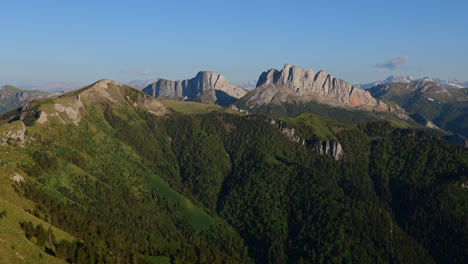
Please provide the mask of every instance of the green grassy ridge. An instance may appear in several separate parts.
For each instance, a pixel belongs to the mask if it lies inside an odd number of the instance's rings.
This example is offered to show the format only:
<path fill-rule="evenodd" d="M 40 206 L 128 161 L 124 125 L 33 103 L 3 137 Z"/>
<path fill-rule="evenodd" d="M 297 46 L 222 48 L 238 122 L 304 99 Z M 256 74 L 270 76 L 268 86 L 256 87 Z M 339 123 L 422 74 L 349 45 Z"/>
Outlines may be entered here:
<path fill-rule="evenodd" d="M 229 107 L 223 107 L 213 104 L 206 104 L 197 102 L 187 101 L 165 100 L 160 100 L 161 103 L 167 107 L 168 107 L 179 113 L 186 114 L 203 114 L 208 113 L 214 111 L 222 111 L 234 114 L 241 114 L 233 109 Z"/>
<path fill-rule="evenodd" d="M 292 118 L 280 118 L 284 123 L 287 127 L 295 128 L 295 132 L 300 135 L 307 140 L 315 138 L 322 140 L 327 140 L 336 139 L 336 134 L 342 130 L 347 129 L 353 129 L 357 127 L 352 124 L 346 124 L 337 122 L 330 119 L 324 118 L 320 116 L 308 113 L 304 113 Z"/>
<path fill-rule="evenodd" d="M 145 168 L 140 157 L 120 140 L 114 137 L 119 131 L 109 126 L 100 109 L 92 109 L 88 112 L 82 112 L 82 120 L 79 127 L 61 124 L 58 119 L 51 119 L 44 125 L 33 123 L 28 128 L 28 135 L 37 138 L 25 149 L 17 149 L 22 155 L 29 158 L 22 159 L 22 164 L 40 164 L 26 169 L 34 178 L 34 184 L 41 186 L 55 199 L 62 203 L 67 203 L 86 212 L 88 207 L 97 201 L 92 199 L 88 190 L 92 190 L 92 184 L 105 187 L 110 179 L 102 179 L 97 175 L 112 174 L 120 179 L 129 183 L 129 189 L 137 199 L 147 199 L 148 195 L 155 195 L 162 200 L 166 200 L 171 204 L 168 216 L 163 217 L 171 227 L 166 230 L 186 229 L 203 234 L 198 235 L 202 241 L 206 233 L 216 232 L 217 226 L 217 220 L 210 216 L 201 208 L 195 205 L 188 199 L 173 189 L 157 175 Z M 133 119 L 139 117 L 134 110 L 116 108 L 114 112 L 126 122 L 137 124 L 143 121 Z M 49 153 L 50 159 L 56 160 L 57 165 L 44 167 L 48 163 L 47 159 L 43 162 L 34 157 L 35 153 L 42 152 Z M 166 247 L 165 251 L 174 251 L 177 244 L 169 239 L 167 243 L 160 243 L 161 247 Z M 109 162 L 117 168 L 125 168 L 121 170 L 105 168 Z M 53 102 L 38 102 L 40 109 Z M 205 246 L 203 251 L 213 247 Z M 65 98 L 58 98 L 59 103 Z M 191 228 L 182 226 L 189 224 Z M 223 258 L 230 258 L 226 254 Z"/>
<path fill-rule="evenodd" d="M 1 170 L 0 171 L 0 211 L 6 210 L 7 216 L 0 220 L 0 263 L 16 263 L 23 262 L 22 257 L 25 263 L 66 263 L 63 261 L 52 257 L 39 248 L 33 243 L 26 239 L 20 227 L 20 222 L 31 222 L 36 225 L 42 224 L 46 229 L 51 225 L 45 220 L 33 215 L 35 204 L 20 194 L 15 191 L 15 186 L 9 178 L 16 173 L 25 176 L 25 174 L 16 166 L 27 159 L 24 154 L 16 152 L 11 148 L 6 148 L 0 147 Z M 70 241 L 75 238 L 64 231 L 52 226 L 52 229 L 56 237 L 61 240 L 64 239 Z"/>

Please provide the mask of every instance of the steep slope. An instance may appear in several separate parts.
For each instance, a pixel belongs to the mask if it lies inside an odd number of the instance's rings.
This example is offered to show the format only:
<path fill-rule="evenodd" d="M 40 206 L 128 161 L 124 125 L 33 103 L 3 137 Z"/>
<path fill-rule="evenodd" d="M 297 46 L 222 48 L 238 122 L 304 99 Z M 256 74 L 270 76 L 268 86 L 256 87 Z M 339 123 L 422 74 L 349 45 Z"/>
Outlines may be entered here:
<path fill-rule="evenodd" d="M 383 84 L 374 87 L 368 90 L 373 96 L 387 102 L 393 102 L 401 106 L 408 112 L 417 114 L 422 116 L 441 128 L 468 137 L 468 89 L 460 89 L 444 87 L 435 82 L 427 81 L 416 81 L 408 83 L 397 83 Z"/>
<path fill-rule="evenodd" d="M 207 71 L 201 71 L 192 79 L 173 81 L 161 79 L 143 89 L 144 92 L 154 97 L 159 98 L 178 100 L 186 100 L 207 103 L 215 103 L 224 106 L 230 104 L 245 95 L 248 91 L 233 84 L 229 83 L 223 75 Z"/>
<path fill-rule="evenodd" d="M 28 102 L 39 98 L 52 97 L 58 97 L 64 93 L 55 93 L 51 94 L 37 90 L 22 90 L 10 85 L 5 85 L 0 90 L 0 114 L 22 106 Z"/>
<path fill-rule="evenodd" d="M 180 263 L 193 262 L 249 262 L 239 236 L 222 220 L 210 215 L 202 208 L 173 189 L 162 179 L 157 171 L 170 175 L 177 175 L 177 166 L 172 160 L 172 155 L 168 153 L 168 139 L 160 132 L 153 133 L 158 139 L 158 145 L 151 151 L 151 158 L 159 157 L 165 162 L 153 170 L 137 152 L 116 136 L 121 132 L 108 124 L 121 122 L 139 129 L 147 116 L 163 119 L 172 112 L 151 96 L 119 83 L 108 80 L 102 80 L 87 87 L 67 94 L 59 98 L 48 98 L 31 102 L 20 110 L 1 117 L 0 133 L 2 140 L 0 158 L 2 166 L 1 181 L 11 185 L 15 179 L 22 179 L 13 188 L 1 189 L 7 193 L 0 195 L 0 212 L 5 209 L 7 221 L 0 219 L 0 237 L 8 246 L 15 245 L 14 241 L 6 241 L 13 235 L 29 247 L 5 247 L 5 259 L 18 253 L 28 264 L 46 261 L 82 263 L 146 263 L 150 260 Z M 30 199 L 28 207 L 36 217 L 52 225 L 67 231 L 81 241 L 62 241 L 59 235 L 44 246 L 40 238 L 42 233 L 30 230 L 41 230 L 37 225 L 40 220 L 26 221 L 8 206 L 3 207 L 3 197 L 15 197 L 16 194 L 24 201 Z M 15 226 L 8 236 L 1 231 L 7 228 L 6 223 Z M 147 143 L 144 138 L 133 138 L 133 142 Z M 223 235 L 223 243 L 218 235 Z"/>

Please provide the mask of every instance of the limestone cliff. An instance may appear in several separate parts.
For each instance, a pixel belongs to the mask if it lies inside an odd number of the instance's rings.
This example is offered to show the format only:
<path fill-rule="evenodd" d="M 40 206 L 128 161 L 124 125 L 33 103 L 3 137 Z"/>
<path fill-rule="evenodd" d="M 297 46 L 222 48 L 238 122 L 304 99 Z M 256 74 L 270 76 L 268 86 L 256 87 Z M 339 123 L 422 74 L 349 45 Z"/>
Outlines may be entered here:
<path fill-rule="evenodd" d="M 259 106 L 277 102 L 283 103 L 290 102 L 304 102 L 313 101 L 334 106 L 378 111 L 391 112 L 395 111 L 395 109 L 372 97 L 368 91 L 355 87 L 342 80 L 336 78 L 322 71 L 315 73 L 312 69 L 306 70 L 299 67 L 286 64 L 281 71 L 272 69 L 262 73 L 259 78 L 256 89 L 244 99 L 247 107 L 252 109 Z"/>
<path fill-rule="evenodd" d="M 183 100 L 198 101 L 208 103 L 215 103 L 221 105 L 226 105 L 231 103 L 244 96 L 248 91 L 228 82 L 226 78 L 222 75 L 214 72 L 206 71 L 200 71 L 195 77 L 191 79 L 172 81 L 171 80 L 159 79 L 154 83 L 147 86 L 142 91 L 154 97 L 179 100 Z"/>
<path fill-rule="evenodd" d="M 308 140 L 307 141 L 296 134 L 295 129 L 286 127 L 282 121 L 279 121 L 278 125 L 277 125 L 281 132 L 291 140 L 300 144 L 305 145 L 309 149 L 321 155 L 327 155 L 331 156 L 335 160 L 341 160 L 344 155 L 343 150 L 341 145 L 338 141 L 334 140 L 323 141 L 321 140 L 316 140 L 312 142 Z M 271 120 L 269 124 L 276 125 L 276 121 Z"/>

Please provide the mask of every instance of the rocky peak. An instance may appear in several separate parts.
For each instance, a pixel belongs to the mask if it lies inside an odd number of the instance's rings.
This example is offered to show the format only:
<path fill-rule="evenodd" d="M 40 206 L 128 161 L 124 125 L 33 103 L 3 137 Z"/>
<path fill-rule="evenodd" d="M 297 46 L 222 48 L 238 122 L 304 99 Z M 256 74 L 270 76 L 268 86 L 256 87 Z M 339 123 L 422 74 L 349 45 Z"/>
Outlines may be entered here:
<path fill-rule="evenodd" d="M 281 71 L 274 69 L 269 70 L 261 74 L 258 81 L 257 86 L 252 96 L 247 100 L 246 105 L 251 108 L 270 103 L 274 98 L 278 99 L 283 103 L 290 100 L 306 102 L 311 101 L 316 101 L 336 106 L 340 106 L 358 108 L 368 110 L 372 109 L 380 111 L 390 111 L 388 106 L 372 97 L 370 93 L 362 89 L 353 86 L 342 80 L 338 79 L 322 70 L 317 73 L 310 69 L 306 70 L 299 67 L 286 64 Z"/>
<path fill-rule="evenodd" d="M 171 81 L 172 80 L 159 79 L 154 83 L 147 86 L 142 91 L 154 97 L 159 98 L 157 97 L 179 100 L 195 100 L 203 98 L 206 101 L 210 103 L 216 103 L 223 105 L 230 103 L 230 101 L 240 98 L 245 95 L 248 91 L 233 84 L 229 83 L 225 76 L 211 71 L 199 71 L 195 77 L 191 79 Z"/>

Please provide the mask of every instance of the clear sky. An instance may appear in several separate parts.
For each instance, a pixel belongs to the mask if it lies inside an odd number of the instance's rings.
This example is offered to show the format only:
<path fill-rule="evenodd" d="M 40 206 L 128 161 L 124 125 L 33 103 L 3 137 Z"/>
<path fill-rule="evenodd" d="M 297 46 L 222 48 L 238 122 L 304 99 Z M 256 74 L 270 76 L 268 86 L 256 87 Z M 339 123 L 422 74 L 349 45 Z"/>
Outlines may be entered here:
<path fill-rule="evenodd" d="M 57 81 L 90 83 L 103 78 L 124 82 L 134 79 L 148 79 L 158 77 L 169 79 L 191 78 L 200 70 L 210 70 L 223 74 L 231 81 L 257 80 L 261 72 L 271 68 L 281 68 L 287 63 L 316 71 L 323 70 L 352 84 L 382 79 L 392 74 L 419 77 L 427 76 L 468 80 L 468 1 L 420 1 L 416 0 L 396 1 L 353 1 L 349 0 L 343 1 L 254 1 L 193 1 L 98 1 L 45 1 L 0 0 L 0 84 L 40 84 Z"/>

